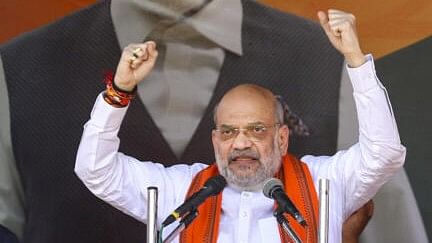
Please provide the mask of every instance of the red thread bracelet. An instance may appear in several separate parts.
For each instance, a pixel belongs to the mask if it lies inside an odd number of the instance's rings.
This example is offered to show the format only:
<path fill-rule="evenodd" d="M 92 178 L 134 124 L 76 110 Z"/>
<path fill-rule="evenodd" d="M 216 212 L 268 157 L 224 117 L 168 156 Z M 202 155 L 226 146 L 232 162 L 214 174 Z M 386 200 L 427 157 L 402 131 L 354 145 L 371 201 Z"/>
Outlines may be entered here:
<path fill-rule="evenodd" d="M 113 81 L 113 79 L 114 75 L 112 71 L 110 71 L 105 74 L 104 81 L 105 85 L 106 83 L 106 90 L 103 94 L 103 97 L 106 102 L 113 106 L 118 108 L 122 107 L 126 107 L 135 96 L 136 96 L 137 87 L 136 85 L 132 91 L 126 91 L 121 89 L 117 87 Z"/>

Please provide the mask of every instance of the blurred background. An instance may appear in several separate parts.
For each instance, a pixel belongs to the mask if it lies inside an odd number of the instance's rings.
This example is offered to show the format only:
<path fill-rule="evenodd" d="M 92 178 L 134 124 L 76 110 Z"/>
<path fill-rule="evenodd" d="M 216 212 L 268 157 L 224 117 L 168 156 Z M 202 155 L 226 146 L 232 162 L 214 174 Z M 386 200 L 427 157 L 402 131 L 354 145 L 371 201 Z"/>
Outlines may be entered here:
<path fill-rule="evenodd" d="M 334 8 L 354 13 L 357 17 L 359 25 L 358 30 L 364 52 L 374 54 L 379 75 L 387 88 L 391 98 L 400 130 L 402 142 L 406 145 L 408 151 L 405 168 L 426 228 L 429 239 L 432 239 L 432 138 L 432 88 L 432 0 L 387 0 L 379 1 L 365 0 L 361 1 L 323 0 L 305 0 L 301 1 L 283 0 L 264 0 L 263 3 L 285 12 L 289 12 L 309 19 L 316 20 L 316 11 Z M 97 1 L 91 0 L 1 0 L 0 5 L 0 15 L 3 19 L 0 23 L 0 44 L 4 43 L 21 34 L 54 21 L 81 8 L 88 6 Z"/>
<path fill-rule="evenodd" d="M 316 20 L 316 12 L 319 10 L 325 10 L 329 8 L 334 8 L 348 11 L 353 13 L 357 16 L 359 23 L 359 32 L 362 39 L 363 49 L 373 53 L 376 58 L 384 56 L 431 36 L 432 32 L 432 2 L 429 0 L 388 0 L 378 1 L 366 0 L 360 1 L 332 0 L 305 0 L 301 1 L 285 0 L 265 0 L 260 1 L 275 8 L 311 19 Z M 0 16 L 2 16 L 2 20 L 0 24 L 0 43 L 3 43 L 20 34 L 56 20 L 72 12 L 96 2 L 95 0 L 39 0 L 35 1 L 25 0 L 2 0 L 0 3 Z"/>

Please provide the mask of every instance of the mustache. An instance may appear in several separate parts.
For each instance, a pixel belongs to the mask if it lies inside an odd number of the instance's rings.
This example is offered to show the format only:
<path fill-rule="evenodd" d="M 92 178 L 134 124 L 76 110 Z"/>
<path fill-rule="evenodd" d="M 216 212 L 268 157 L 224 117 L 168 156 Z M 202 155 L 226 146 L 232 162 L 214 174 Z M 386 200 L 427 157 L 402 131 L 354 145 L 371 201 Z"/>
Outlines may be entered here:
<path fill-rule="evenodd" d="M 239 157 L 249 157 L 255 160 L 259 160 L 260 158 L 260 156 L 258 152 L 251 149 L 246 149 L 248 150 L 235 150 L 229 154 L 228 160 L 229 164 L 231 162 Z"/>

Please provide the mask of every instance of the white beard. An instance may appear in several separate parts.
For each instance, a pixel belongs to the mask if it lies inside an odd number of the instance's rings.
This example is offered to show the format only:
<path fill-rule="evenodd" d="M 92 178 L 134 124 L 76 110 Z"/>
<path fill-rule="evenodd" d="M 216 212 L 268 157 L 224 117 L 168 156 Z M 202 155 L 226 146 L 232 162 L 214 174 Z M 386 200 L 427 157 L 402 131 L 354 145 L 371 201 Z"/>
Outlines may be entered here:
<path fill-rule="evenodd" d="M 240 190 L 253 191 L 257 191 L 262 190 L 263 184 L 267 179 L 273 177 L 275 173 L 279 170 L 281 163 L 281 152 L 278 145 L 277 137 L 276 135 L 273 144 L 273 151 L 267 158 L 261 159 L 260 157 L 260 165 L 256 172 L 253 175 L 243 176 L 236 175 L 228 166 L 228 161 L 222 161 L 219 151 L 215 151 L 216 162 L 218 167 L 219 173 L 227 179 L 228 184 Z"/>

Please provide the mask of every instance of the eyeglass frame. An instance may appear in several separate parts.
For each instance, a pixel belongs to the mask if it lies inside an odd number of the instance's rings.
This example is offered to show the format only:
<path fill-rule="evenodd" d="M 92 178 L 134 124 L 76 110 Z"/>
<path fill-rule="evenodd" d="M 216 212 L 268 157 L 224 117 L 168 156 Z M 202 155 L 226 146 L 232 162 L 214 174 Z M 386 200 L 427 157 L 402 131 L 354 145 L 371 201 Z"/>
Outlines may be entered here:
<path fill-rule="evenodd" d="M 260 127 L 265 129 L 264 132 L 267 132 L 268 129 L 273 128 L 279 127 L 284 124 L 278 123 L 270 124 L 266 124 L 259 122 L 254 122 L 256 123 L 251 123 L 244 127 L 240 127 L 228 125 L 224 124 L 215 126 L 214 131 L 218 132 L 219 136 L 223 136 L 222 134 L 221 127 L 225 126 L 231 129 L 231 131 L 235 131 L 235 133 L 230 137 L 226 139 L 221 138 L 221 140 L 225 142 L 228 141 L 233 140 L 238 137 L 238 136 L 243 129 L 245 132 L 245 136 L 250 140 L 256 142 L 260 142 L 264 140 L 265 136 L 267 136 L 267 134 L 263 134 L 263 137 L 256 136 L 252 135 L 253 132 L 255 128 Z"/>

